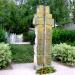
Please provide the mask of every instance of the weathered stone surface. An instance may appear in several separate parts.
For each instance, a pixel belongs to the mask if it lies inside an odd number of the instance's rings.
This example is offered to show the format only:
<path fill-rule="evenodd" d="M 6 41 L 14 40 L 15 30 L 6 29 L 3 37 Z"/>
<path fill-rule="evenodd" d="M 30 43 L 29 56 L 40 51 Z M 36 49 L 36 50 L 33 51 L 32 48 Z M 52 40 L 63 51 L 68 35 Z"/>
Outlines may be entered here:
<path fill-rule="evenodd" d="M 39 55 L 38 54 L 37 59 L 38 67 L 40 65 L 41 67 L 44 63 L 43 60 L 44 62 L 43 55 Z"/>
<path fill-rule="evenodd" d="M 54 24 L 54 19 L 52 19 L 52 14 L 50 14 L 50 11 L 48 6 L 45 6 L 45 11 L 44 11 L 44 6 L 41 5 L 40 6 L 38 6 L 38 8 L 37 8 L 37 14 L 36 14 L 36 17 L 35 20 L 36 22 L 33 23 L 37 24 L 37 47 L 36 48 L 37 48 L 37 67 L 40 65 L 41 67 L 42 65 L 50 65 L 51 64 L 51 49 L 52 49 L 52 28 Z M 44 15 L 44 13 L 46 14 Z M 44 20 L 45 17 L 45 20 Z M 44 21 L 46 21 L 44 22 Z M 46 36 L 44 37 L 44 36 Z M 37 21 L 36 20 L 37 20 Z M 36 23 L 37 22 L 37 23 Z"/>
<path fill-rule="evenodd" d="M 43 39 L 40 40 L 38 39 L 37 51 L 37 55 L 43 55 Z"/>

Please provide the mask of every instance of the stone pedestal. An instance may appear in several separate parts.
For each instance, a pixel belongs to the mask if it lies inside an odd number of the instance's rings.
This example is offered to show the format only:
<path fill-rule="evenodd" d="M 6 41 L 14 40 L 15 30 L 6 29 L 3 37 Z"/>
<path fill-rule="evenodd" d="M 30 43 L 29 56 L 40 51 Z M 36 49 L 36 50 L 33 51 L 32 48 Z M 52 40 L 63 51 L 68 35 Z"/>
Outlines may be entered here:
<path fill-rule="evenodd" d="M 35 39 L 34 54 L 34 62 L 37 69 L 42 67 L 45 66 L 46 67 L 51 65 L 51 56 L 52 42 L 52 28 L 54 24 L 54 19 L 52 19 L 52 14 L 49 13 L 50 11 L 48 6 L 45 6 L 45 7 L 41 5 L 39 7 L 38 5 L 37 12 L 34 17 L 33 23 L 35 26 L 35 32 L 36 38 Z"/>

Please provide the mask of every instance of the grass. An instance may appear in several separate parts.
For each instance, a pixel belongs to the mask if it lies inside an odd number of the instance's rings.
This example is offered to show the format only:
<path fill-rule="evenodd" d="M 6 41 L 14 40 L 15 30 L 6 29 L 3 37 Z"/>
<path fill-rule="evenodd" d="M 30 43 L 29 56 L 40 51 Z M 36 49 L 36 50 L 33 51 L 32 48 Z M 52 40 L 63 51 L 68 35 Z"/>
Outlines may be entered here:
<path fill-rule="evenodd" d="M 11 48 L 13 60 L 13 62 L 24 63 L 28 63 L 33 62 L 33 58 L 34 54 L 33 45 L 23 45 L 19 44 L 21 45 L 17 44 L 11 44 Z"/>

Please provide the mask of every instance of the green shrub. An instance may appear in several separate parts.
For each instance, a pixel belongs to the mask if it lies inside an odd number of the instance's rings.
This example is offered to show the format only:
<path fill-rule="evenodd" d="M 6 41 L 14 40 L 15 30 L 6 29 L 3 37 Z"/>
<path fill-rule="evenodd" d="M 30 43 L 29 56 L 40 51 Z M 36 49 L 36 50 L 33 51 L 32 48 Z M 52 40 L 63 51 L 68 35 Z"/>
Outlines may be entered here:
<path fill-rule="evenodd" d="M 71 42 L 66 42 L 68 45 L 75 46 L 75 41 Z"/>
<path fill-rule="evenodd" d="M 11 53 L 9 44 L 0 43 L 0 69 L 2 69 L 6 67 L 10 64 L 11 60 Z"/>
<path fill-rule="evenodd" d="M 38 70 L 37 69 L 37 73 L 42 74 L 52 73 L 56 71 L 55 70 L 53 67 L 44 67 L 42 68 Z"/>
<path fill-rule="evenodd" d="M 0 28 L 0 42 L 5 42 L 6 41 L 5 36 L 5 31 L 4 30 Z"/>
<path fill-rule="evenodd" d="M 34 44 L 35 38 L 35 33 L 36 32 L 32 31 L 30 32 L 29 33 L 29 41 L 32 43 L 30 44 Z"/>
<path fill-rule="evenodd" d="M 23 35 L 23 41 L 28 42 L 26 41 L 30 41 L 29 40 L 28 32 L 24 32 Z"/>
<path fill-rule="evenodd" d="M 34 53 L 33 46 L 32 45 L 28 45 L 27 43 L 27 45 L 19 44 L 12 44 L 11 46 L 12 56 L 13 58 L 13 62 L 24 63 L 28 63 L 33 62 L 34 57 Z"/>
<path fill-rule="evenodd" d="M 23 33 L 24 42 L 25 41 L 30 41 L 32 45 L 33 43 L 34 45 L 35 37 L 35 32 L 34 31 L 31 31 Z"/>
<path fill-rule="evenodd" d="M 67 42 L 71 42 L 75 41 L 75 30 L 70 30 L 58 29 L 53 29 L 53 33 L 52 40 L 53 44 L 62 43 Z"/>
<path fill-rule="evenodd" d="M 66 64 L 70 66 L 74 66 L 75 64 L 75 47 L 71 46 L 72 45 L 68 45 L 65 43 L 62 43 L 54 45 L 54 47 L 52 49 L 52 56 L 53 60 L 55 60 Z"/>

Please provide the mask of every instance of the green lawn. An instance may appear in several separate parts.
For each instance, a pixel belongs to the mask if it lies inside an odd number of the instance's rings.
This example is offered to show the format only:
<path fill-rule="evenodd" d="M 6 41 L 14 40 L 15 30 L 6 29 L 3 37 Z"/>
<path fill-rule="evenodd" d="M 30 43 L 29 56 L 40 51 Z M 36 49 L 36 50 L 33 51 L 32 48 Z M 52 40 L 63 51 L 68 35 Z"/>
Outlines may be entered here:
<path fill-rule="evenodd" d="M 24 63 L 28 63 L 33 62 L 33 58 L 34 54 L 33 45 L 23 45 L 19 44 L 21 45 L 17 44 L 19 45 L 15 44 L 16 45 L 12 44 L 11 47 L 12 54 L 13 60 L 13 62 Z"/>

